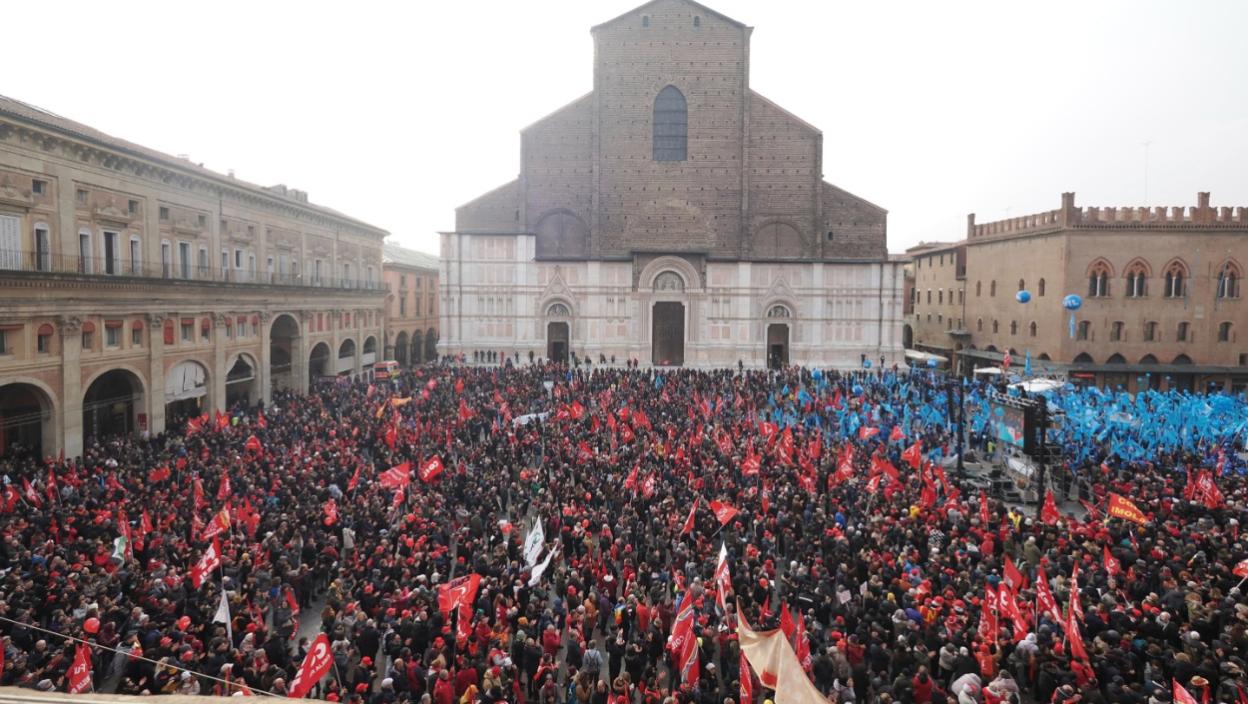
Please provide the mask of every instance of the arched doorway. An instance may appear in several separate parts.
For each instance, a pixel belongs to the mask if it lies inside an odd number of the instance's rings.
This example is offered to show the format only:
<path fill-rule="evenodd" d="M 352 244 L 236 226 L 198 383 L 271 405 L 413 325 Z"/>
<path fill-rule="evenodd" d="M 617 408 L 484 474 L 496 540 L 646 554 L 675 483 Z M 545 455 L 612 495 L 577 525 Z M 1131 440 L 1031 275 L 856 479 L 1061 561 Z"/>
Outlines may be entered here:
<path fill-rule="evenodd" d="M 777 322 L 782 320 L 786 321 L 792 317 L 792 312 L 787 306 L 780 304 L 769 307 L 766 315 L 768 322 L 766 330 L 767 340 L 766 355 L 768 369 L 780 369 L 789 365 L 789 345 L 790 331 L 788 322 Z"/>
<path fill-rule="evenodd" d="M 570 338 L 570 327 L 567 321 L 552 321 L 547 324 L 546 336 L 547 340 L 547 357 L 550 361 L 565 365 L 568 361 Z"/>
<path fill-rule="evenodd" d="M 144 394 L 144 383 L 135 373 L 123 369 L 113 369 L 98 376 L 88 386 L 83 399 L 83 436 L 98 438 L 134 432 L 139 428 L 139 414 L 143 408 Z"/>
<path fill-rule="evenodd" d="M 55 444 L 54 418 L 54 404 L 49 394 L 36 385 L 18 382 L 0 386 L 0 458 L 25 452 L 38 456 L 50 453 Z"/>
<path fill-rule="evenodd" d="M 424 361 L 436 361 L 437 357 L 437 349 L 438 335 L 436 329 L 430 328 L 426 331 L 424 339 L 425 349 L 423 357 Z"/>
<path fill-rule="evenodd" d="M 658 272 L 651 281 L 651 289 L 656 299 L 651 310 L 651 364 L 658 366 L 682 366 L 684 361 L 685 341 L 685 311 L 684 298 L 687 285 L 686 278 L 676 271 L 669 269 Z"/>
<path fill-rule="evenodd" d="M 409 348 L 408 350 L 409 340 L 408 335 L 405 331 L 399 333 L 395 339 L 394 350 L 395 360 L 403 367 L 407 367 L 409 363 Z"/>
<path fill-rule="evenodd" d="M 312 349 L 309 360 L 309 374 L 310 380 L 314 382 L 322 379 L 327 376 L 332 376 L 329 365 L 330 349 L 328 344 L 324 342 L 319 342 Z"/>
<path fill-rule="evenodd" d="M 166 427 L 177 427 L 184 419 L 202 414 L 206 409 L 205 402 L 208 391 L 207 380 L 208 376 L 206 368 L 194 360 L 186 360 L 174 364 L 165 374 L 165 409 Z"/>
<path fill-rule="evenodd" d="M 903 349 L 913 349 L 913 330 L 910 324 L 905 324 L 903 327 Z"/>
<path fill-rule="evenodd" d="M 412 364 L 415 365 L 422 363 L 423 359 L 423 335 L 421 331 L 417 330 L 412 333 L 410 348 L 410 359 Z"/>
<path fill-rule="evenodd" d="M 338 352 L 338 360 L 336 369 L 337 375 L 349 375 L 353 373 L 355 369 L 356 355 L 356 344 L 353 339 L 348 338 L 341 343 Z"/>
<path fill-rule="evenodd" d="M 275 319 L 270 330 L 270 379 L 274 389 L 297 389 L 293 360 L 298 352 L 299 326 L 294 317 L 288 314 L 281 314 Z"/>
<path fill-rule="evenodd" d="M 228 372 L 226 380 L 226 404 L 231 407 L 239 402 L 249 406 L 254 405 L 257 400 L 256 387 L 257 389 L 254 359 L 245 354 L 240 354 Z"/>

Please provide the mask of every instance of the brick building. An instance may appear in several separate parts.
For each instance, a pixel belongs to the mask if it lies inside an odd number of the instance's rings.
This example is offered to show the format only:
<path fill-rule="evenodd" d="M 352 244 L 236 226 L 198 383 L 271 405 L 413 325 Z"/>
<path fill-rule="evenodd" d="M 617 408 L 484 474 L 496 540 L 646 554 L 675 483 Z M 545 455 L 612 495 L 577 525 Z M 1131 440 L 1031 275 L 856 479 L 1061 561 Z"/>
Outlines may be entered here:
<path fill-rule="evenodd" d="M 282 186 L 260 187 L 115 137 L 20 102 L 0 97 L 0 453 L 15 444 L 72 456 L 81 451 L 84 436 L 143 431 L 157 432 L 191 414 L 269 399 L 274 387 L 306 388 L 311 378 L 366 374 L 379 349 L 383 326 L 382 230 L 308 201 L 307 193 Z"/>
<path fill-rule="evenodd" d="M 437 330 L 438 270 L 439 263 L 437 257 L 386 242 L 383 248 L 383 276 L 388 289 L 386 300 L 386 356 L 405 366 L 436 360 L 438 334 Z"/>
<path fill-rule="evenodd" d="M 633 358 L 655 364 L 711 366 L 794 363 L 857 366 L 863 357 L 899 360 L 902 284 L 900 265 L 887 258 L 885 210 L 822 180 L 822 133 L 753 90 L 749 85 L 750 28 L 691 0 L 655 0 L 592 29 L 595 63 L 593 90 L 521 131 L 520 177 L 457 209 L 455 231 L 441 233 L 442 290 L 440 351 L 472 357 L 480 351 L 547 357 Z"/>
<path fill-rule="evenodd" d="M 1248 345 L 1240 337 L 1248 327 L 1248 313 L 1240 295 L 1244 262 L 1248 260 L 1248 208 L 1211 207 L 1209 193 L 1199 193 L 1195 207 L 1118 208 L 1076 207 L 1074 193 L 1065 193 L 1057 210 L 990 223 L 978 223 L 969 215 L 966 240 L 912 252 L 914 312 L 906 321 L 915 348 L 950 355 L 961 370 L 998 363 L 1007 349 L 1018 366 L 1030 350 L 1034 369 L 1069 376 L 1072 380 L 1133 390 L 1138 388 L 1241 389 L 1248 383 Z M 1079 294 L 1084 304 L 1072 317 L 1060 304 L 1066 294 Z M 1020 289 L 1032 294 L 1029 304 L 1016 302 Z"/>

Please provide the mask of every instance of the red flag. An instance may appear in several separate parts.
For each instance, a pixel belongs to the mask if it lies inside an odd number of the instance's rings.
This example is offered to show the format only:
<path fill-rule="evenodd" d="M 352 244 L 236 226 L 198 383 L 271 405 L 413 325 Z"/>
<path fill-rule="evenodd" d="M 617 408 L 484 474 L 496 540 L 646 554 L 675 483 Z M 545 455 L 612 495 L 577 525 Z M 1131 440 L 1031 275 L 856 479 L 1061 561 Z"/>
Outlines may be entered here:
<path fill-rule="evenodd" d="M 594 453 L 586 441 L 581 440 L 578 445 L 578 449 L 577 458 L 579 462 L 584 463 L 590 462 L 594 457 Z"/>
<path fill-rule="evenodd" d="M 787 464 L 792 464 L 795 449 L 795 445 L 791 427 L 785 429 L 783 433 L 779 435 L 779 441 L 777 445 L 780 459 Z"/>
<path fill-rule="evenodd" d="M 153 532 L 153 526 L 148 511 L 144 510 L 141 514 L 139 526 L 141 532 L 140 537 L 142 537 L 149 533 Z"/>
<path fill-rule="evenodd" d="M 200 588 L 209 575 L 221 565 L 221 560 L 220 545 L 218 540 L 214 539 L 212 543 L 205 551 L 196 564 L 192 566 L 191 573 L 192 584 L 196 589 Z"/>
<path fill-rule="evenodd" d="M 575 420 L 579 420 L 583 418 L 586 411 L 584 406 L 578 401 L 573 401 L 569 406 L 569 415 Z"/>
<path fill-rule="evenodd" d="M 219 431 L 226 429 L 230 423 L 230 416 L 217 411 L 216 414 L 216 429 Z"/>
<path fill-rule="evenodd" d="M 656 492 L 656 478 L 654 473 L 649 473 L 642 483 L 642 493 L 644 498 L 648 500 L 654 496 Z"/>
<path fill-rule="evenodd" d="M 902 430 L 900 425 L 894 425 L 890 433 L 889 441 L 892 442 L 900 441 L 905 439 L 905 434 Z"/>
<path fill-rule="evenodd" d="M 1007 372 L 1008 372 L 1010 365 L 1011 367 L 1012 359 L 1011 354 L 1008 347 L 1004 353 L 1002 361 L 1002 369 Z"/>
<path fill-rule="evenodd" d="M 1008 554 L 1005 559 L 1004 574 L 1004 581 L 1010 588 L 1012 592 L 1016 593 L 1025 586 L 1025 582 L 1023 576 L 1010 556 Z"/>
<path fill-rule="evenodd" d="M 1224 498 L 1222 493 L 1214 480 L 1212 473 L 1208 470 L 1202 470 L 1198 475 L 1196 482 L 1196 487 L 1195 498 L 1200 501 L 1209 509 L 1217 509 L 1222 505 Z"/>
<path fill-rule="evenodd" d="M 730 505 L 716 501 L 712 501 L 708 503 L 722 527 L 728 523 L 739 513 L 738 509 Z"/>
<path fill-rule="evenodd" d="M 92 678 L 92 671 L 90 649 L 86 644 L 79 644 L 72 664 L 67 674 L 69 694 L 78 694 L 93 691 Z"/>
<path fill-rule="evenodd" d="M 186 436 L 189 437 L 203 430 L 203 422 L 201 418 L 197 417 L 192 417 L 187 420 L 185 432 Z"/>
<path fill-rule="evenodd" d="M 438 456 L 434 456 L 426 461 L 420 466 L 418 473 L 421 480 L 427 483 L 431 481 L 442 473 L 444 469 L 443 463 Z"/>
<path fill-rule="evenodd" d="M 1045 523 L 1051 525 L 1056 524 L 1060 518 L 1060 513 L 1056 504 L 1054 495 L 1051 489 L 1047 489 L 1045 495 L 1043 506 L 1041 512 L 1041 520 Z"/>
<path fill-rule="evenodd" d="M 325 514 L 324 523 L 325 525 L 330 526 L 334 525 L 338 519 L 338 512 L 336 502 L 332 497 L 324 503 L 323 508 Z"/>
<path fill-rule="evenodd" d="M 778 428 L 777 424 L 770 422 L 764 422 L 759 425 L 760 432 L 765 439 L 769 440 L 778 433 Z"/>
<path fill-rule="evenodd" d="M 713 577 L 716 591 L 716 600 L 721 612 L 726 613 L 727 602 L 726 601 L 728 593 L 732 588 L 727 559 L 727 555 L 726 544 L 721 543 L 721 549 L 719 555 L 715 572 Z"/>
<path fill-rule="evenodd" d="M 463 378 L 457 378 L 454 386 L 454 390 L 456 394 L 462 393 L 465 388 Z"/>
<path fill-rule="evenodd" d="M 998 615 L 999 611 L 998 603 L 999 595 L 998 589 L 989 584 L 985 590 L 985 596 L 982 602 L 982 609 L 979 627 L 979 635 L 987 642 L 995 642 L 999 627 Z"/>
<path fill-rule="evenodd" d="M 759 475 L 761 468 L 761 457 L 751 449 L 743 460 L 741 466 L 743 475 L 748 476 Z"/>
<path fill-rule="evenodd" d="M 263 446 L 260 440 L 254 435 L 250 435 L 245 442 L 245 450 L 254 453 L 259 453 L 263 451 Z"/>
<path fill-rule="evenodd" d="M 922 461 L 922 455 L 921 442 L 916 440 L 913 444 L 902 453 L 901 459 L 910 464 L 912 468 L 916 470 L 920 468 Z"/>
<path fill-rule="evenodd" d="M 880 431 L 878 427 L 870 426 L 861 426 L 858 431 L 858 436 L 861 441 L 866 441 L 878 435 Z"/>
<path fill-rule="evenodd" d="M 1243 578 L 1248 578 L 1248 559 L 1245 559 L 1238 562 L 1232 571 L 1234 575 Z"/>
<path fill-rule="evenodd" d="M 458 417 L 461 422 L 464 422 L 473 417 L 474 413 L 472 411 L 467 405 L 465 400 L 461 398 L 459 404 Z"/>
<path fill-rule="evenodd" d="M 150 471 L 148 475 L 148 484 L 154 484 L 162 482 L 170 478 L 171 472 L 167 466 L 161 466 Z"/>
<path fill-rule="evenodd" d="M 697 508 L 700 502 L 700 498 L 695 498 L 687 518 L 683 526 L 681 535 L 682 537 L 692 532 L 694 527 Z"/>
<path fill-rule="evenodd" d="M 1066 621 L 1066 631 L 1070 646 L 1070 653 L 1072 657 L 1086 662 L 1090 662 L 1078 625 L 1075 610 L 1076 609 L 1072 608 L 1068 610 Z M 1072 605 L 1076 598 L 1072 595 Z"/>
<path fill-rule="evenodd" d="M 354 491 L 359 481 L 362 468 L 362 465 L 357 465 L 355 470 L 347 485 L 348 491 Z"/>
<path fill-rule="evenodd" d="M 412 464 L 408 461 L 390 468 L 378 476 L 378 483 L 384 488 L 388 488 L 392 489 L 406 486 L 410 483 L 411 479 L 410 473 Z"/>
<path fill-rule="evenodd" d="M 333 664 L 328 638 L 326 634 L 321 632 L 313 642 L 296 674 L 289 683 L 288 692 L 289 698 L 304 698 L 307 694 L 329 671 Z"/>
<path fill-rule="evenodd" d="M 294 615 L 298 615 L 301 610 L 300 606 L 294 594 L 293 589 L 287 586 L 284 590 L 284 598 L 293 616 Z"/>
<path fill-rule="evenodd" d="M 1073 616 L 1081 620 L 1085 619 L 1080 599 L 1080 591 L 1078 585 L 1079 566 L 1076 562 L 1072 570 L 1070 584 L 1070 591 L 1068 604 L 1068 608 L 1073 614 Z"/>
<path fill-rule="evenodd" d="M 1196 700 L 1177 680 L 1172 678 L 1172 699 L 1175 704 L 1197 704 Z"/>
<path fill-rule="evenodd" d="M 1051 592 L 1047 579 L 1042 566 L 1037 566 L 1035 589 L 1036 587 L 1038 607 L 1043 615 L 1047 613 L 1054 621 L 1061 623 L 1062 619 L 1062 615 Z"/>
<path fill-rule="evenodd" d="M 475 601 L 481 578 L 479 574 L 472 573 L 468 575 L 462 576 L 440 586 L 438 597 L 439 607 L 445 618 L 449 618 L 450 611 L 463 605 L 472 606 Z"/>
<path fill-rule="evenodd" d="M 1109 576 L 1115 576 L 1121 573 L 1122 570 L 1120 561 L 1112 554 L 1107 546 L 1103 546 L 1103 560 L 1105 569 Z M 1248 576 L 1248 569 L 1245 569 L 1245 576 Z"/>
<path fill-rule="evenodd" d="M 204 540 L 214 539 L 218 535 L 229 530 L 231 524 L 227 505 L 216 514 L 213 517 L 205 528 L 199 539 Z"/>
<path fill-rule="evenodd" d="M 753 699 L 754 681 L 753 674 L 744 650 L 739 653 L 740 659 L 739 666 L 740 698 L 740 704 L 753 704 Z"/>
<path fill-rule="evenodd" d="M 193 499 L 194 509 L 197 511 L 210 505 L 205 496 L 202 480 L 197 475 L 193 481 Z"/>
<path fill-rule="evenodd" d="M 786 640 L 792 641 L 794 635 L 796 630 L 796 626 L 786 603 L 782 603 L 780 611 L 780 630 L 784 633 Z"/>
<path fill-rule="evenodd" d="M 397 431 L 393 424 L 386 429 L 384 436 L 384 441 L 390 450 L 393 451 L 397 443 Z"/>
<path fill-rule="evenodd" d="M 983 527 L 988 528 L 990 521 L 990 514 L 988 500 L 985 492 L 981 489 L 980 496 L 980 520 Z"/>
<path fill-rule="evenodd" d="M 262 411 L 257 413 L 257 426 L 261 429 L 267 429 L 268 425 L 267 421 Z"/>
<path fill-rule="evenodd" d="M 1147 524 L 1148 520 L 1133 502 L 1115 493 L 1110 493 L 1106 511 L 1109 516 L 1131 521 L 1141 525 Z"/>
<path fill-rule="evenodd" d="M 636 490 L 639 471 L 639 465 L 634 465 L 624 483 L 624 488 L 635 491 Z"/>
<path fill-rule="evenodd" d="M 218 501 L 224 501 L 229 498 L 232 494 L 229 475 L 228 472 L 223 472 L 222 477 L 216 497 Z"/>

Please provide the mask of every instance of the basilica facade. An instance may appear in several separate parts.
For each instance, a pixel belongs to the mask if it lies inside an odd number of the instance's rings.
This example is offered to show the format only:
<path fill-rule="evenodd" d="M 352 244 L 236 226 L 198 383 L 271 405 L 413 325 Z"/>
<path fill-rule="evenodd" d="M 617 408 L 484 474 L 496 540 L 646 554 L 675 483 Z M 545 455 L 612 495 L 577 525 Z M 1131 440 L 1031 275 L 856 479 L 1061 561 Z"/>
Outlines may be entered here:
<path fill-rule="evenodd" d="M 890 364 L 901 359 L 903 270 L 886 252 L 886 210 L 822 179 L 822 132 L 754 91 L 749 85 L 750 27 L 690 0 L 655 0 L 591 29 L 595 60 L 593 90 L 522 130 L 520 176 L 456 209 L 455 231 L 441 233 L 440 352 L 478 359 L 509 357 L 616 359 L 663 366 L 808 365 L 856 368 L 865 358 Z"/>

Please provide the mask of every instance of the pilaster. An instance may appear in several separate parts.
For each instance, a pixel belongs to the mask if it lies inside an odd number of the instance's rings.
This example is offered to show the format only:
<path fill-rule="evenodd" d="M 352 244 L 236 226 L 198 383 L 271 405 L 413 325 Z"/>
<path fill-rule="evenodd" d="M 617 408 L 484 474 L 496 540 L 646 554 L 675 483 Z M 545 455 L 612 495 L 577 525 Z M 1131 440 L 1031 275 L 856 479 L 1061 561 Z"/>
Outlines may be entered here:
<path fill-rule="evenodd" d="M 82 319 L 77 316 L 60 316 L 57 321 L 61 340 L 62 372 L 62 399 L 61 410 L 62 416 L 60 425 L 63 433 L 61 445 L 67 457 L 76 457 L 81 455 L 83 450 L 83 395 L 81 371 L 81 337 Z"/>
<path fill-rule="evenodd" d="M 149 429 L 153 436 L 164 431 L 166 425 L 164 397 L 165 381 L 164 383 L 165 363 L 164 325 L 168 316 L 160 312 L 146 315 L 146 324 L 148 333 L 149 365 L 149 391 L 147 395 L 151 400 L 148 416 Z"/>

